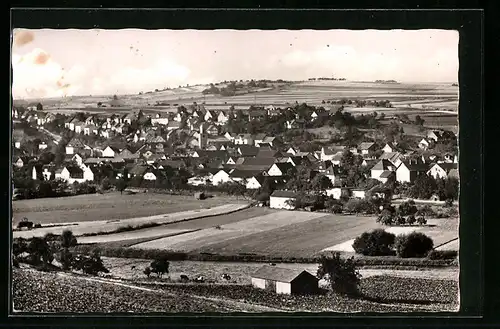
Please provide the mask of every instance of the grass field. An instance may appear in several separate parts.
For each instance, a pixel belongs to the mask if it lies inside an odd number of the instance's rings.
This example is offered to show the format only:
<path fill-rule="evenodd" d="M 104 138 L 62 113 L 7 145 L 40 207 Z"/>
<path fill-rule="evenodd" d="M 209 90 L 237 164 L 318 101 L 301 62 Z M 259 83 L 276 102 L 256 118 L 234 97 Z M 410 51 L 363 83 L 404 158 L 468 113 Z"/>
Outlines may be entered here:
<path fill-rule="evenodd" d="M 175 196 L 163 194 L 146 193 L 131 195 L 112 193 L 73 196 L 69 197 L 36 199 L 12 201 L 13 224 L 17 224 L 24 216 L 36 223 L 62 223 L 111 220 L 112 219 L 123 219 L 135 217 L 150 216 L 218 206 L 230 203 L 244 203 L 245 201 L 230 197 L 216 197 L 201 201 L 189 196 Z"/>

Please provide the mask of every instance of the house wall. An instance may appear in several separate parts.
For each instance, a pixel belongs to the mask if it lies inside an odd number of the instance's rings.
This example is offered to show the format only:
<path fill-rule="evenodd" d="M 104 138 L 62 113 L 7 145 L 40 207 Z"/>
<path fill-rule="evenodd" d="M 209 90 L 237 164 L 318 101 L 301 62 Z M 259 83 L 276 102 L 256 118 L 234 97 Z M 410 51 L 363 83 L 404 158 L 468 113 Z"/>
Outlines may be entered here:
<path fill-rule="evenodd" d="M 410 171 L 405 167 L 407 166 L 400 166 L 396 171 L 396 180 L 399 182 L 411 182 Z"/>
<path fill-rule="evenodd" d="M 150 172 L 146 173 L 145 173 L 143 177 L 144 180 L 149 180 L 151 181 L 156 180 L 156 175 L 155 177 L 154 173 Z"/>
<path fill-rule="evenodd" d="M 249 189 L 258 189 L 262 186 L 261 185 L 258 181 L 258 180 L 253 177 L 247 181 L 246 188 Z"/>
<path fill-rule="evenodd" d="M 314 278 L 308 275 L 302 274 L 301 274 L 291 282 L 291 293 L 293 294 L 310 293 L 314 293 L 318 291 L 318 281 Z"/>
<path fill-rule="evenodd" d="M 74 154 L 74 147 L 70 146 L 66 146 L 66 154 L 70 155 L 73 154 Z"/>
<path fill-rule="evenodd" d="M 214 175 L 212 179 L 212 184 L 215 186 L 231 181 L 231 179 L 227 173 L 223 171 L 220 171 Z"/>
<path fill-rule="evenodd" d="M 386 144 L 382 150 L 384 153 L 389 153 L 393 152 L 392 148 L 389 146 L 387 145 Z"/>
<path fill-rule="evenodd" d="M 281 294 L 291 294 L 291 283 L 279 282 L 277 280 L 276 285 L 276 293 Z"/>
<path fill-rule="evenodd" d="M 44 171 L 42 174 L 45 180 L 50 180 L 52 173 L 49 171 Z"/>
<path fill-rule="evenodd" d="M 361 191 L 357 190 L 353 190 L 352 192 L 352 196 L 355 198 L 359 198 L 364 199 L 365 197 L 365 191 L 363 190 Z"/>
<path fill-rule="evenodd" d="M 372 169 L 371 172 L 371 178 L 375 179 L 379 179 L 380 175 L 385 171 L 383 170 L 376 170 Z"/>
<path fill-rule="evenodd" d="M 85 167 L 83 170 L 83 180 L 86 181 L 93 181 L 94 179 L 94 174 L 90 168 L 89 167 Z"/>
<path fill-rule="evenodd" d="M 327 196 L 330 196 L 337 200 L 341 198 L 341 189 L 339 188 L 333 188 L 331 189 L 327 189 L 326 192 Z"/>
<path fill-rule="evenodd" d="M 252 285 L 253 287 L 261 289 L 265 289 L 266 285 L 266 281 L 263 279 L 257 278 L 253 278 L 251 279 Z"/>
<path fill-rule="evenodd" d="M 334 185 L 336 181 L 336 179 L 335 175 L 327 174 L 329 175 L 325 175 L 326 177 L 330 179 L 331 183 Z"/>
<path fill-rule="evenodd" d="M 102 156 L 105 157 L 114 157 L 115 155 L 115 153 L 111 148 L 107 147 L 104 151 L 103 149 Z"/>
<path fill-rule="evenodd" d="M 32 172 L 32 179 L 35 180 L 37 179 L 37 172 L 35 167 L 33 167 Z"/>
<path fill-rule="evenodd" d="M 279 209 L 285 209 L 292 210 L 295 208 L 294 207 L 287 204 L 288 199 L 289 200 L 291 200 L 294 198 L 283 197 L 279 197 L 271 196 L 270 199 L 270 208 Z"/>
<path fill-rule="evenodd" d="M 437 166 L 433 166 L 428 172 L 428 174 L 435 178 L 435 179 L 440 178 L 445 178 L 447 177 L 447 173 L 443 169 L 436 165 Z"/>
<path fill-rule="evenodd" d="M 268 171 L 268 175 L 271 176 L 282 176 L 283 174 L 279 168 L 274 163 L 271 168 Z"/>
<path fill-rule="evenodd" d="M 22 160 L 20 158 L 17 162 L 16 160 L 15 166 L 19 168 L 23 167 L 24 164 Z"/>

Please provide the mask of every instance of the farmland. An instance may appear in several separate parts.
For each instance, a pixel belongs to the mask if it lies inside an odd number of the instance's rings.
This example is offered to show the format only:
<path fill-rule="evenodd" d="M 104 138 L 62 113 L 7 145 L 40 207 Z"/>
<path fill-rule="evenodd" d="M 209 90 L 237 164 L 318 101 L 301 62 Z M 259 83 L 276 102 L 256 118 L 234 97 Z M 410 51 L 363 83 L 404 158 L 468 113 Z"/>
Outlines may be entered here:
<path fill-rule="evenodd" d="M 308 81 L 300 82 L 273 84 L 268 88 L 252 89 L 245 93 L 233 96 L 209 95 L 202 95 L 202 90 L 208 87 L 203 85 L 186 87 L 147 93 L 140 95 L 119 95 L 120 107 L 97 108 L 97 102 L 108 102 L 113 98 L 109 96 L 77 96 L 60 99 L 54 99 L 44 100 L 47 110 L 61 112 L 75 110 L 82 110 L 96 112 L 127 111 L 134 107 L 140 107 L 148 111 L 174 111 L 178 105 L 205 102 L 206 109 L 218 109 L 222 106 L 234 105 L 236 109 L 241 108 L 247 109 L 249 105 L 264 105 L 285 106 L 297 102 L 312 105 L 322 105 L 322 101 L 334 100 L 342 98 L 359 99 L 388 99 L 394 103 L 394 107 L 411 107 L 416 109 L 425 107 L 457 110 L 458 104 L 458 87 L 454 87 L 449 84 L 417 83 L 383 84 L 368 82 L 334 81 Z M 163 106 L 155 106 L 156 102 L 170 104 Z"/>
<path fill-rule="evenodd" d="M 48 198 L 12 201 L 13 225 L 25 217 L 36 223 L 46 224 L 51 223 L 66 223 L 96 221 L 103 221 L 135 217 L 150 216 L 206 208 L 223 205 L 229 203 L 243 203 L 245 201 L 230 197 L 216 197 L 201 201 L 189 196 L 177 196 L 149 193 L 130 195 L 122 195 L 118 193 L 85 195 L 57 198 Z"/>
<path fill-rule="evenodd" d="M 247 285 L 174 285 L 138 284 L 60 273 L 45 273 L 28 270 L 14 269 L 13 274 L 13 307 L 15 312 L 39 312 L 50 313 L 57 312 L 94 313 L 127 312 L 155 313 L 164 312 L 174 313 L 181 312 L 228 312 L 241 311 L 245 312 L 322 311 L 345 312 L 391 312 L 446 310 L 453 311 L 457 309 L 456 297 L 458 292 L 457 282 L 453 280 L 415 279 L 410 280 L 387 276 L 374 276 L 362 279 L 360 289 L 362 298 L 349 298 L 330 293 L 314 296 L 280 296 L 266 291 L 254 289 Z"/>

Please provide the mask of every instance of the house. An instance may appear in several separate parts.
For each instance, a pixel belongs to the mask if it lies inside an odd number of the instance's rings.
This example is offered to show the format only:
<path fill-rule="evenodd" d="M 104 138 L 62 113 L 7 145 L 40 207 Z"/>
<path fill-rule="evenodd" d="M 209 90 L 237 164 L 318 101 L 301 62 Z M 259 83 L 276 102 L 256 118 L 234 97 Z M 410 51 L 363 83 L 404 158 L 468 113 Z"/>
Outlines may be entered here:
<path fill-rule="evenodd" d="M 383 152 L 386 153 L 391 153 L 396 151 L 395 145 L 394 144 L 389 142 L 390 143 L 385 144 L 385 145 L 382 149 Z"/>
<path fill-rule="evenodd" d="M 231 142 L 235 143 L 234 142 L 234 141 L 238 135 L 236 134 L 231 133 L 227 132 L 224 135 L 225 138 Z"/>
<path fill-rule="evenodd" d="M 46 117 L 47 113 L 43 112 L 39 112 L 38 114 L 37 112 L 36 118 L 37 116 L 36 122 L 37 120 L 37 125 L 41 126 L 45 124 L 46 122 Z"/>
<path fill-rule="evenodd" d="M 288 175 L 289 172 L 295 172 L 296 170 L 295 166 L 290 163 L 286 162 L 287 163 L 274 163 L 271 167 L 267 172 L 269 176 L 283 176 Z"/>
<path fill-rule="evenodd" d="M 229 115 L 224 111 L 220 110 L 217 116 L 217 124 L 222 125 L 226 124 L 227 123 L 229 119 Z"/>
<path fill-rule="evenodd" d="M 238 158 L 235 165 L 236 168 L 244 170 L 253 170 L 268 171 L 271 167 L 276 161 L 276 159 L 272 158 L 258 158 L 246 157 L 248 158 L 241 157 L 243 158 Z"/>
<path fill-rule="evenodd" d="M 230 176 L 229 171 L 225 169 L 222 169 L 217 172 L 217 173 L 213 175 L 211 182 L 213 183 L 211 184 L 215 186 L 229 182 L 233 181 L 232 180 Z"/>
<path fill-rule="evenodd" d="M 421 149 L 426 150 L 431 146 L 431 144 L 430 140 L 428 140 L 424 138 L 418 143 L 418 147 Z"/>
<path fill-rule="evenodd" d="M 32 167 L 32 179 L 35 180 L 40 179 L 40 180 L 45 178 L 42 175 L 42 165 L 36 164 L 35 163 Z"/>
<path fill-rule="evenodd" d="M 206 129 L 207 130 L 205 130 L 207 134 L 214 136 L 218 135 L 218 129 L 215 125 L 211 124 L 213 125 L 209 125 Z"/>
<path fill-rule="evenodd" d="M 442 132 L 438 130 L 431 130 L 427 132 L 427 139 L 434 140 L 432 141 L 437 142 L 442 139 Z"/>
<path fill-rule="evenodd" d="M 94 181 L 94 174 L 91 169 L 91 168 L 86 166 L 82 168 L 75 166 L 66 166 L 61 169 L 57 170 L 55 174 L 55 178 L 65 180 L 70 185 L 76 182 L 78 183 L 82 183 L 86 181 Z"/>
<path fill-rule="evenodd" d="M 287 120 L 285 123 L 285 128 L 290 130 L 291 129 L 298 129 L 304 127 L 306 122 L 305 121 L 304 119 L 293 119 L 291 120 Z"/>
<path fill-rule="evenodd" d="M 257 189 L 261 188 L 264 182 L 265 178 L 265 176 L 261 174 L 260 174 L 248 178 L 246 182 L 246 187 L 248 190 Z"/>
<path fill-rule="evenodd" d="M 83 142 L 79 139 L 75 139 L 75 138 L 71 140 L 70 141 L 66 146 L 66 154 L 72 155 L 73 154 L 78 153 L 85 148 L 85 146 Z"/>
<path fill-rule="evenodd" d="M 85 123 L 87 125 L 95 125 L 96 121 L 97 123 L 97 119 L 94 115 L 90 115 L 90 116 L 86 118 Z"/>
<path fill-rule="evenodd" d="M 385 184 L 388 181 L 394 178 L 395 178 L 395 171 L 385 171 L 380 174 L 380 176 L 376 179 Z"/>
<path fill-rule="evenodd" d="M 45 150 L 48 146 L 45 142 L 41 142 L 38 146 L 38 149 L 41 150 Z"/>
<path fill-rule="evenodd" d="M 293 210 L 295 207 L 289 202 L 294 202 L 296 198 L 296 193 L 291 191 L 280 190 L 276 190 L 271 194 L 270 199 L 270 208 L 277 209 L 284 209 Z"/>
<path fill-rule="evenodd" d="M 207 110 L 204 116 L 204 120 L 207 121 L 214 121 L 218 120 L 218 116 L 215 112 L 214 110 Z"/>
<path fill-rule="evenodd" d="M 397 152 L 387 152 L 389 153 L 384 153 L 377 159 L 381 160 L 386 159 L 393 163 L 396 168 L 399 166 L 404 158 L 404 157 L 401 153 Z"/>
<path fill-rule="evenodd" d="M 234 144 L 239 145 L 254 145 L 254 141 L 251 134 L 238 134 L 234 139 Z"/>
<path fill-rule="evenodd" d="M 128 171 L 128 178 L 139 177 L 143 177 L 144 175 L 147 171 L 149 167 L 145 165 L 139 164 L 138 164 L 134 166 Z"/>
<path fill-rule="evenodd" d="M 166 126 L 166 130 L 173 130 L 180 129 L 181 126 L 181 122 L 176 120 L 172 121 L 170 121 Z"/>
<path fill-rule="evenodd" d="M 350 191 L 348 188 L 344 187 L 334 187 L 330 189 L 327 189 L 326 192 L 327 196 L 329 196 L 337 200 L 341 199 L 343 197 L 348 198 L 350 195 Z"/>
<path fill-rule="evenodd" d="M 272 147 L 279 147 L 283 145 L 283 143 L 280 137 L 272 136 L 265 136 L 262 141 L 258 143 L 256 143 L 256 146 L 262 146 L 263 144 L 267 144 L 271 146 Z"/>
<path fill-rule="evenodd" d="M 282 156 L 282 155 L 279 151 L 275 150 L 270 147 L 259 147 L 257 152 L 256 157 L 267 158 L 278 158 Z"/>
<path fill-rule="evenodd" d="M 84 135 L 98 135 L 98 128 L 94 125 L 90 124 L 89 126 L 88 124 L 84 126 L 83 131 Z"/>
<path fill-rule="evenodd" d="M 328 148 L 322 147 L 321 151 L 320 156 L 321 161 L 325 161 L 330 160 L 328 161 L 336 162 L 334 164 L 338 165 L 342 156 L 342 152 L 345 150 L 345 146 L 333 146 Z"/>
<path fill-rule="evenodd" d="M 295 148 L 292 145 L 291 148 L 290 146 L 286 152 L 287 154 L 296 155 L 299 150 Z"/>
<path fill-rule="evenodd" d="M 420 161 L 416 160 L 407 160 L 402 162 L 396 170 L 396 180 L 401 183 L 406 182 L 412 183 L 420 175 L 425 175 L 428 170 L 428 166 Z"/>
<path fill-rule="evenodd" d="M 159 176 L 159 171 L 151 168 L 147 168 L 147 169 L 142 176 L 144 180 L 151 181 L 156 181 Z"/>
<path fill-rule="evenodd" d="M 429 175 L 435 178 L 436 179 L 441 178 L 445 179 L 449 177 L 459 178 L 458 175 L 458 164 L 454 163 L 437 163 L 433 165 L 432 165 L 428 171 L 427 170 L 427 175 Z"/>
<path fill-rule="evenodd" d="M 263 119 L 267 114 L 267 110 L 253 109 L 248 111 L 248 117 L 249 121 Z"/>
<path fill-rule="evenodd" d="M 361 154 L 362 155 L 371 155 L 376 149 L 376 144 L 372 142 L 363 142 L 361 143 L 360 143 L 357 149 Z"/>
<path fill-rule="evenodd" d="M 328 178 L 329 178 L 333 186 L 334 185 L 340 185 L 341 182 L 343 177 L 342 176 L 340 172 L 339 167 L 332 164 L 325 168 L 324 175 Z"/>
<path fill-rule="evenodd" d="M 352 188 L 351 193 L 352 198 L 361 199 L 365 199 L 366 193 L 367 192 L 363 189 L 353 189 Z"/>
<path fill-rule="evenodd" d="M 249 145 L 242 145 L 237 148 L 237 152 L 239 156 L 244 157 L 256 157 L 259 153 L 259 148 Z"/>
<path fill-rule="evenodd" d="M 211 181 L 213 177 L 213 176 L 210 172 L 203 175 L 199 175 L 191 177 L 188 179 L 187 184 L 193 186 L 198 186 L 207 185 L 211 184 Z"/>
<path fill-rule="evenodd" d="M 241 183 L 247 185 L 247 181 L 253 177 L 257 176 L 258 175 L 262 175 L 263 172 L 258 170 L 249 170 L 231 169 L 229 173 L 229 175 L 232 181 Z"/>
<path fill-rule="evenodd" d="M 258 133 L 260 134 L 255 134 L 253 137 L 254 144 L 257 148 L 259 145 L 259 144 L 263 143 L 263 141 L 266 136 L 266 134 L 262 133 Z"/>
<path fill-rule="evenodd" d="M 14 160 L 14 165 L 19 168 L 21 168 L 26 165 L 27 165 L 30 159 L 30 158 L 25 156 L 21 156 L 17 158 L 15 162 Z"/>
<path fill-rule="evenodd" d="M 158 113 L 153 117 L 151 119 L 151 124 L 154 125 L 166 125 L 168 124 L 170 120 L 169 119 L 168 114 L 164 113 Z"/>
<path fill-rule="evenodd" d="M 253 287 L 268 290 L 280 294 L 310 294 L 318 292 L 318 278 L 307 271 L 295 268 L 284 268 L 273 266 L 265 265 L 252 275 L 251 281 Z"/>
<path fill-rule="evenodd" d="M 371 175 L 370 177 L 374 179 L 379 179 L 380 176 L 384 173 L 388 171 L 391 172 L 396 170 L 396 168 L 393 163 L 386 159 L 382 159 L 377 162 L 371 169 Z M 386 179 L 387 174 L 383 175 Z"/>

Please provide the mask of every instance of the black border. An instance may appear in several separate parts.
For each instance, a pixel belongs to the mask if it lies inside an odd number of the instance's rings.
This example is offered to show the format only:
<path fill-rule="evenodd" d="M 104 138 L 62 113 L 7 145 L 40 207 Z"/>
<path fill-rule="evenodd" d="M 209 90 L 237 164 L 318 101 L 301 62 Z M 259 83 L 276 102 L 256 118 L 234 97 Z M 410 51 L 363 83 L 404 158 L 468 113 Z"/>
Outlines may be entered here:
<path fill-rule="evenodd" d="M 461 195 L 460 200 L 461 222 L 460 228 L 461 306 L 464 310 L 458 317 L 451 312 L 444 317 L 439 314 L 411 314 L 388 318 L 384 316 L 371 314 L 371 318 L 354 317 L 338 315 L 332 319 L 322 314 L 314 315 L 281 315 L 277 317 L 250 316 L 234 317 L 227 315 L 216 317 L 195 316 L 187 318 L 171 317 L 162 319 L 157 317 L 131 317 L 115 318 L 107 317 L 97 318 L 88 316 L 69 319 L 65 317 L 43 317 L 43 324 L 49 325 L 111 325 L 119 327 L 146 324 L 150 327 L 154 325 L 177 325 L 200 324 L 205 326 L 216 324 L 232 327 L 247 325 L 263 324 L 285 326 L 311 326 L 348 324 L 359 325 L 402 325 L 410 321 L 415 324 L 419 315 L 418 323 L 422 325 L 466 325 L 473 317 L 477 320 L 483 313 L 483 190 L 483 103 L 482 59 L 483 47 L 483 12 L 479 10 L 349 10 L 345 11 L 319 10 L 250 10 L 178 9 L 160 10 L 90 9 L 78 10 L 63 9 L 11 10 L 11 27 L 38 28 L 98 28 L 114 29 L 118 28 L 221 29 L 381 29 L 451 29 L 460 31 L 460 66 L 459 75 L 460 93 L 459 110 L 460 124 L 460 155 Z M 28 326 L 42 323 L 39 317 L 7 318 L 9 308 L 6 302 L 4 317 L 9 321 L 9 327 L 16 325 Z M 8 271 L 10 262 L 8 257 L 3 270 Z M 4 238 L 4 247 L 9 250 L 8 240 Z M 5 220 L 6 228 L 10 230 L 10 224 Z M 6 201 L 10 204 L 10 197 L 8 192 Z M 6 288 L 4 296 L 10 292 Z"/>

